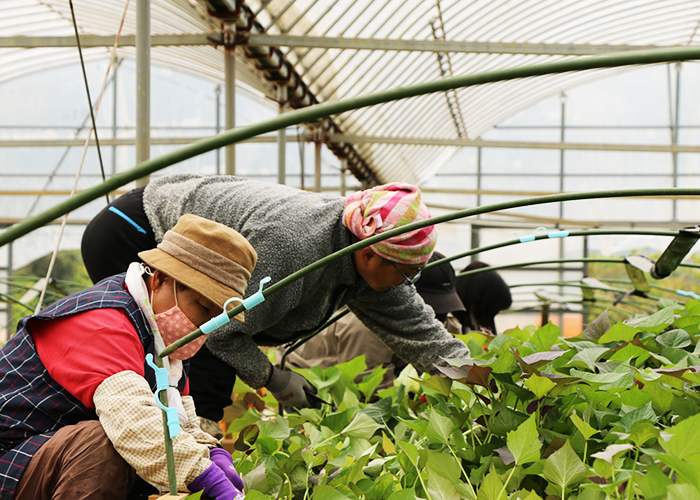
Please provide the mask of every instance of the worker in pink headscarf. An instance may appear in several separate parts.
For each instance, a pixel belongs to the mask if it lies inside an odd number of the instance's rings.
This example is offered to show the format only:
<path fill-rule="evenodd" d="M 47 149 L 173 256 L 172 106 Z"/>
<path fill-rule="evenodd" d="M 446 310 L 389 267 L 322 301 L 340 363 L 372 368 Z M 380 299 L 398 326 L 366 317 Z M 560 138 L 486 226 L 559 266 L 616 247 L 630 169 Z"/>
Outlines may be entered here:
<path fill-rule="evenodd" d="M 436 372 L 435 363 L 444 363 L 443 358 L 466 357 L 468 352 L 464 343 L 451 337 L 412 285 L 433 252 L 438 230 L 432 225 L 391 238 L 350 254 L 297 280 L 246 313 L 246 323 L 232 322 L 212 333 L 203 348 L 191 359 L 190 388 L 200 417 L 218 422 L 229 402 L 235 375 L 254 388 L 267 387 L 283 405 L 300 407 L 312 405 L 306 394 L 315 389 L 299 374 L 274 368 L 258 346 L 282 345 L 306 336 L 327 321 L 335 311 L 346 305 L 382 342 L 401 358 L 423 371 Z M 179 174 L 160 177 L 144 188 L 138 188 L 117 199 L 88 225 L 83 238 L 83 259 L 93 282 L 119 271 L 136 257 L 141 247 L 152 248 L 183 213 L 191 213 L 227 225 L 242 234 L 258 252 L 259 259 L 245 295 L 256 293 L 260 280 L 269 275 L 276 282 L 320 259 L 372 235 L 431 217 L 418 188 L 404 183 L 389 184 L 358 192 L 345 198 L 327 194 L 305 192 L 290 187 L 228 176 L 202 176 Z"/>
<path fill-rule="evenodd" d="M 417 187 L 403 183 L 396 183 L 379 186 L 368 190 L 356 192 L 348 197 L 343 210 L 342 223 L 352 233 L 354 241 L 362 240 L 398 227 L 430 218 L 430 213 L 421 199 L 421 193 Z M 382 291 L 406 281 L 414 282 L 418 279 L 420 271 L 430 258 L 437 242 L 437 228 L 432 225 L 390 238 L 360 250 L 354 256 L 355 265 L 359 274 L 374 290 Z"/>

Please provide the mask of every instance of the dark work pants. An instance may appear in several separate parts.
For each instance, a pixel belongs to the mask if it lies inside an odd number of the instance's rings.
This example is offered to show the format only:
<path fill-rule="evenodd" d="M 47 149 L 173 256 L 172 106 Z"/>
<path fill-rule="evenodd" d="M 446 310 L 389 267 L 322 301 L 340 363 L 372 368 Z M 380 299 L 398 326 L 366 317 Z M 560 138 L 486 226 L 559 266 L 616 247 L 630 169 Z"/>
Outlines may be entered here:
<path fill-rule="evenodd" d="M 105 500 L 144 499 L 157 490 L 138 478 L 134 470 L 118 453 L 106 435 L 98 420 L 82 422 L 61 428 L 36 452 L 23 473 L 12 499 L 17 500 L 93 499 L 97 498 Z"/>
<path fill-rule="evenodd" d="M 156 247 L 157 243 L 152 229 L 143 208 L 143 188 L 137 188 L 114 200 L 110 205 L 118 209 L 146 231 L 145 235 L 130 223 L 107 207 L 97 214 L 87 226 L 82 238 L 81 249 L 83 261 L 91 280 L 95 283 L 107 277 L 125 272 L 131 262 L 142 262 L 137 253 Z M 218 422 L 223 418 L 223 408 L 231 404 L 231 395 L 236 374 L 233 368 L 210 352 L 206 345 L 191 359 L 189 376 L 190 384 L 190 393 L 194 399 L 198 415 Z"/>

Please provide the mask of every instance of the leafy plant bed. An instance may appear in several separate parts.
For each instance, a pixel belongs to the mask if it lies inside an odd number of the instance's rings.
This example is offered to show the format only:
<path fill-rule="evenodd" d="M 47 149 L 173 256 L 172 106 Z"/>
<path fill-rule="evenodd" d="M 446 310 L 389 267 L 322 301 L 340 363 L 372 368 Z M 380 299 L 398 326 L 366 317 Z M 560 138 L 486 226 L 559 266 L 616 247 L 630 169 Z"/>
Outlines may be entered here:
<path fill-rule="evenodd" d="M 469 359 L 454 359 L 435 376 L 401 373 L 401 384 L 371 397 L 383 375 L 381 367 L 357 385 L 352 381 L 365 367 L 362 357 L 324 371 L 314 368 L 303 373 L 319 388 L 319 396 L 336 406 L 277 415 L 273 397 L 246 394 L 235 403 L 242 413 L 232 420 L 227 432 L 233 444 L 236 468 L 245 479 L 248 499 L 390 500 L 423 499 L 527 500 L 544 499 L 700 499 L 700 363 L 699 350 L 700 301 L 692 300 L 684 306 L 662 301 L 656 314 L 610 325 L 604 312 L 579 337 L 562 339 L 556 325 L 509 330 L 491 340 L 476 333 L 463 337 L 470 350 Z"/>

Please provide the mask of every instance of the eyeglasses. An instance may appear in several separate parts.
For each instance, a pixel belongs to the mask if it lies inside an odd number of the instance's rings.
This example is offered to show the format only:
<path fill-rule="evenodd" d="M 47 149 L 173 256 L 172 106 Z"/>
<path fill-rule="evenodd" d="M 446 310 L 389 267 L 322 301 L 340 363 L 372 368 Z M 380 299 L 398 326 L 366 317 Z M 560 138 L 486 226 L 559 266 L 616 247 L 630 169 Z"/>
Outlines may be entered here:
<path fill-rule="evenodd" d="M 397 267 L 394 261 L 389 261 L 394 268 L 398 271 L 405 281 L 409 286 L 414 286 L 416 281 L 420 279 L 422 273 L 423 267 L 420 268 L 409 276 L 408 276 Z"/>

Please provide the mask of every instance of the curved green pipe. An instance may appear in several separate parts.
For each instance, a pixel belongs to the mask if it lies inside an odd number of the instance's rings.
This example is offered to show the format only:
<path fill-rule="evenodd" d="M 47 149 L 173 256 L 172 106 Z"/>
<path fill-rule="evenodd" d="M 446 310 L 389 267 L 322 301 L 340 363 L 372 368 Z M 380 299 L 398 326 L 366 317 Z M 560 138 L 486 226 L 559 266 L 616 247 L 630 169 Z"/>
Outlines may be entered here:
<path fill-rule="evenodd" d="M 324 266 L 338 259 L 351 254 L 358 250 L 403 233 L 428 226 L 494 211 L 555 202 L 602 198 L 644 196 L 675 195 L 700 195 L 700 188 L 648 188 L 640 189 L 599 191 L 576 193 L 563 193 L 519 200 L 514 200 L 453 212 L 405 225 L 368 238 L 353 244 L 317 261 L 286 277 L 263 291 L 265 298 L 291 283 Z M 201 331 L 197 330 L 172 344 L 159 354 L 165 356 L 202 335 Z M 229 318 L 245 310 L 242 304 L 227 312 Z M 493 270 L 498 268 L 484 268 Z"/>
<path fill-rule="evenodd" d="M 623 316 L 629 317 L 632 315 L 628 312 L 615 307 L 592 304 L 589 304 L 590 309 L 607 310 L 612 311 Z M 540 306 L 534 305 L 536 306 L 525 307 L 514 309 L 503 310 L 498 314 L 504 315 L 520 313 L 525 312 L 529 312 L 539 308 Z M 576 312 L 578 311 L 570 311 L 563 309 L 555 308 L 557 309 L 550 309 L 550 314 L 565 313 Z"/>
<path fill-rule="evenodd" d="M 516 288 L 540 286 L 566 287 L 583 288 L 620 293 L 626 293 L 628 290 L 610 287 L 610 288 L 595 287 L 584 284 L 579 280 L 573 280 L 569 281 L 542 282 L 538 283 L 520 283 L 508 286 L 511 289 Z M 654 284 L 649 284 L 650 288 L 678 296 L 678 290 L 659 286 Z M 634 284 L 628 280 L 608 278 L 600 280 L 606 282 L 632 286 Z M 684 299 L 678 298 L 679 302 L 684 303 Z M 685 297 L 686 301 L 691 298 Z M 524 292 L 528 294 L 533 292 Z M 652 298 L 659 298 L 657 297 L 649 297 Z"/>
<path fill-rule="evenodd" d="M 12 226 L 0 234 L 0 247 L 128 183 L 179 162 L 249 138 L 295 125 L 316 121 L 325 117 L 356 109 L 421 95 L 494 82 L 575 71 L 636 65 L 700 59 L 700 47 L 677 47 L 660 49 L 637 51 L 573 59 L 454 77 L 389 90 L 339 101 L 333 101 L 292 111 L 261 123 L 230 130 L 218 135 L 200 140 L 182 148 L 157 158 L 140 163 L 131 170 L 117 174 L 101 184 L 86 190 L 43 212 Z"/>
<path fill-rule="evenodd" d="M 572 300 L 550 302 L 550 304 L 575 305 L 580 305 L 588 307 L 595 305 L 601 306 L 601 304 L 614 304 L 615 301 L 603 299 L 596 299 L 596 301 Z M 625 305 L 648 314 L 653 314 L 656 310 L 648 308 L 652 304 L 645 304 L 640 302 L 628 301 L 622 301 L 621 304 Z M 542 306 L 545 303 L 541 300 L 540 303 L 529 306 L 522 306 L 515 309 L 520 310 L 530 308 L 535 309 Z M 513 301 L 516 303 L 533 302 L 526 300 Z M 571 313 L 582 313 L 583 311 L 570 310 Z M 500 311 L 499 314 L 503 314 L 510 310 L 509 308 L 508 310 Z M 603 307 L 613 307 L 604 305 Z"/>
<path fill-rule="evenodd" d="M 517 268 L 545 264 L 579 263 L 613 263 L 624 264 L 626 260 L 622 259 L 583 258 L 578 259 L 560 259 L 528 262 L 498 266 L 491 266 L 477 269 L 457 274 L 457 277 L 465 276 L 493 270 L 497 270 Z M 700 269 L 700 265 L 694 264 L 680 264 L 679 267 L 695 268 Z M 559 271 L 555 268 L 552 268 L 551 271 Z"/>
<path fill-rule="evenodd" d="M 589 286 L 584 284 L 579 280 L 570 280 L 568 281 L 562 281 L 530 283 L 521 283 L 510 285 L 509 286 L 510 289 L 523 287 L 546 286 L 558 287 L 562 286 L 564 287 L 568 286 L 581 288 L 582 287 L 588 288 L 596 290 L 603 290 L 619 292 L 623 293 L 627 291 L 622 289 L 615 289 L 611 290 L 608 288 L 597 287 Z M 631 282 L 625 282 L 631 285 Z M 619 281 L 623 283 L 623 280 Z"/>
<path fill-rule="evenodd" d="M 585 288 L 616 293 L 624 293 L 628 290 L 620 289 L 611 290 L 608 288 L 604 288 L 586 285 L 578 281 L 557 281 L 555 282 L 529 283 L 522 283 L 509 286 L 511 289 L 515 288 L 541 286 L 551 286 L 577 288 Z M 597 298 L 595 302 L 589 301 L 564 301 L 568 304 L 581 304 L 591 306 L 595 303 L 615 302 Z M 649 312 L 645 307 L 644 303 L 633 300 L 628 300 L 633 297 L 628 298 L 624 303 L 642 310 Z M 663 287 L 656 285 L 650 285 L 652 288 L 672 294 L 677 294 L 677 290 Z M 630 281 L 618 279 L 607 279 L 604 281 L 618 283 L 624 285 L 633 285 Z M 662 297 L 645 297 L 649 299 L 656 300 Z M 506 313 L 514 309 L 509 309 L 501 313 Z M 677 300 L 681 303 L 686 303 L 682 300 Z M 519 311 L 528 308 L 517 309 Z M 534 292 L 526 292 L 530 294 Z"/>
<path fill-rule="evenodd" d="M 649 283 L 650 288 L 673 294 L 678 295 L 678 289 L 673 289 L 664 287 L 654 284 Z M 611 278 L 605 279 L 606 282 L 615 283 L 620 283 L 632 285 L 632 283 L 626 280 Z M 691 299 L 688 297 L 684 297 L 688 300 Z"/>
<path fill-rule="evenodd" d="M 509 285 L 509 289 L 524 287 L 533 287 L 538 286 L 542 287 L 546 286 L 553 287 L 586 288 L 587 289 L 605 291 L 617 293 L 625 293 L 629 290 L 613 288 L 613 287 L 608 288 L 589 286 L 579 281 L 556 281 L 558 282 L 530 283 Z M 537 293 L 536 292 L 526 292 L 529 293 Z"/>
<path fill-rule="evenodd" d="M 605 235 L 641 235 L 664 236 L 674 237 L 680 234 L 676 231 L 656 231 L 612 229 L 613 230 L 592 230 L 570 231 L 567 237 L 578 236 Z M 465 257 L 499 248 L 523 243 L 519 238 L 486 246 L 472 249 L 468 251 L 438 260 L 426 265 L 425 268 L 430 268 Z M 556 238 L 549 238 L 548 234 L 539 234 L 535 236 L 535 241 L 547 239 L 558 239 Z"/>
<path fill-rule="evenodd" d="M 648 299 L 656 302 L 663 297 L 656 296 L 650 296 L 642 297 L 631 296 L 623 300 L 622 303 L 640 308 L 652 305 L 637 299 Z M 585 288 L 593 290 L 605 291 L 611 293 L 619 293 L 624 294 L 629 290 L 612 290 L 596 287 L 590 287 L 582 284 L 578 286 L 571 284 L 562 284 L 561 287 L 578 288 Z M 595 298 L 594 300 L 581 300 L 571 301 L 567 300 L 561 301 L 562 303 L 575 303 L 590 304 L 596 302 L 604 302 L 608 299 Z M 541 302 L 546 302 L 546 299 L 535 298 Z M 529 292 L 530 293 L 537 296 L 537 291 Z M 567 295 L 574 297 L 573 293 Z M 532 301 L 533 299 L 521 299 Z M 560 302 L 560 301 L 550 301 L 553 302 Z"/>

